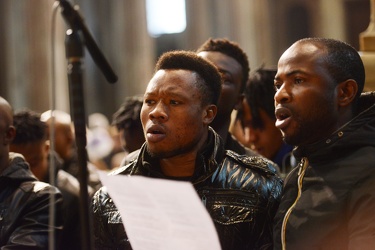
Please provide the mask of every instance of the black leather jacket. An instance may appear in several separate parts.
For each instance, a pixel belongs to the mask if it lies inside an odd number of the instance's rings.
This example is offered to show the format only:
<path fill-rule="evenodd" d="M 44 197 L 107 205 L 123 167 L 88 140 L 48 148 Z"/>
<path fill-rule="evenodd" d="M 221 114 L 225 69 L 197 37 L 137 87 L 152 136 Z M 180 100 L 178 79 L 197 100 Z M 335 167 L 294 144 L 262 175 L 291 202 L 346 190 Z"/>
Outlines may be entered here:
<path fill-rule="evenodd" d="M 259 157 L 240 156 L 231 151 L 225 151 L 220 137 L 211 129 L 209 134 L 208 145 L 197 160 L 195 173 L 190 179 L 210 214 L 216 227 L 223 250 L 260 249 L 272 249 L 272 221 L 279 203 L 283 183 L 276 173 L 272 162 Z M 126 236 L 120 215 L 105 189 L 101 188 L 94 196 L 93 202 L 95 241 L 96 249 L 132 249 Z M 156 160 L 149 155 L 144 144 L 137 160 L 125 167 L 118 170 L 113 174 L 140 175 L 155 178 L 168 178 L 161 173 Z"/>
<path fill-rule="evenodd" d="M 297 147 L 294 152 L 297 160 L 301 160 L 299 166 L 292 170 L 285 180 L 285 186 L 282 200 L 275 218 L 274 237 L 274 250 L 283 249 L 282 244 L 284 238 L 286 242 L 286 249 L 290 250 L 341 249 L 339 250 L 375 249 L 375 116 L 375 92 L 361 95 L 358 114 L 349 122 L 327 138 L 313 144 Z"/>
<path fill-rule="evenodd" d="M 0 249 L 48 249 L 48 235 L 50 230 L 55 230 L 56 244 L 58 243 L 62 228 L 62 196 L 58 189 L 46 183 L 38 181 L 31 172 L 28 165 L 20 154 L 10 153 L 9 165 L 0 176 Z M 51 195 L 55 200 L 55 208 L 56 214 L 55 227 L 49 228 L 49 208 Z"/>

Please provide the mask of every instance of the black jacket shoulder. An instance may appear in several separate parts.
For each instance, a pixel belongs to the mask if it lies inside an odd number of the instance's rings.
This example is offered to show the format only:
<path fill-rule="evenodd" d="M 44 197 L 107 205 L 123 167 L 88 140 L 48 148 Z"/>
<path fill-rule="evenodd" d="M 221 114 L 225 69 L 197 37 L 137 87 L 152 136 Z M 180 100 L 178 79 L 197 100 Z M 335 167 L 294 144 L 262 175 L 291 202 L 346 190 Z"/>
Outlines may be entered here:
<path fill-rule="evenodd" d="M 241 165 L 245 166 L 250 169 L 262 172 L 267 175 L 277 175 L 276 164 L 266 158 L 261 156 L 254 156 L 240 155 L 230 150 L 226 150 L 226 155 L 233 160 Z"/>

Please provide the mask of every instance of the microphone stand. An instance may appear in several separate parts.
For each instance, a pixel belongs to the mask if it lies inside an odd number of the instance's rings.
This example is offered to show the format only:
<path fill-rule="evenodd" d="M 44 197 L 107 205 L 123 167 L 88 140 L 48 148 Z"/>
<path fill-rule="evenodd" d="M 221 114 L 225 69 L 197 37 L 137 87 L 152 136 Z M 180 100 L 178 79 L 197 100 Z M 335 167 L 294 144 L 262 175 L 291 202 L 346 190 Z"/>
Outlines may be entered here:
<path fill-rule="evenodd" d="M 81 31 L 84 39 L 84 42 L 93 59 L 96 64 L 100 69 L 110 84 L 111 83 L 115 83 L 118 79 L 118 78 L 107 61 L 97 45 L 92 37 L 85 24 L 82 17 L 77 10 L 79 9 L 76 5 L 74 9 L 71 5 L 67 0 L 60 0 L 59 2 L 62 9 L 62 15 L 67 23 L 72 29 L 77 31 Z"/>
<path fill-rule="evenodd" d="M 70 99 L 70 106 L 72 114 L 72 119 L 74 123 L 79 170 L 78 168 L 78 177 L 80 185 L 80 195 L 79 199 L 80 211 L 81 233 L 82 249 L 88 250 L 92 249 L 91 247 L 92 243 L 90 238 L 91 234 L 88 187 L 87 153 L 86 148 L 87 141 L 86 140 L 86 134 L 85 111 L 84 105 L 82 77 L 81 63 L 81 59 L 83 56 L 83 47 L 78 33 L 73 30 L 67 30 L 65 43 L 66 47 L 66 55 L 68 62 L 68 75 Z"/>
<path fill-rule="evenodd" d="M 75 8 L 73 8 L 67 0 L 60 0 L 59 3 L 62 8 L 61 14 L 71 29 L 67 29 L 65 42 L 66 50 L 66 56 L 68 63 L 67 69 L 68 73 L 70 100 L 70 106 L 75 129 L 75 134 L 78 158 L 79 173 L 78 177 L 80 185 L 80 210 L 81 228 L 82 250 L 92 250 L 90 219 L 88 188 L 88 175 L 87 164 L 88 158 L 86 148 L 87 141 L 86 136 L 86 124 L 84 102 L 81 62 L 83 55 L 83 44 L 81 40 L 80 34 L 82 34 L 84 39 L 84 43 L 96 64 L 111 84 L 117 81 L 117 77 L 101 52 L 90 34 L 84 23 L 82 18 Z"/>

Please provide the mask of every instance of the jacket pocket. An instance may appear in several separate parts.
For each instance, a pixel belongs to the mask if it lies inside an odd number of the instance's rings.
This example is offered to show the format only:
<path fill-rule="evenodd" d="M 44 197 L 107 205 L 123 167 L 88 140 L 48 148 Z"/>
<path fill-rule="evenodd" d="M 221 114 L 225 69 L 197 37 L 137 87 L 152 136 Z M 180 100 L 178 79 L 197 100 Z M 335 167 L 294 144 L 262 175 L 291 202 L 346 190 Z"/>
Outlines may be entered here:
<path fill-rule="evenodd" d="M 256 195 L 252 193 L 242 191 L 230 190 L 209 190 L 207 189 L 205 190 L 198 191 L 199 196 L 201 197 L 202 201 L 214 222 L 225 225 L 236 224 L 234 223 L 252 222 L 254 219 L 254 215 L 257 209 L 258 199 Z"/>

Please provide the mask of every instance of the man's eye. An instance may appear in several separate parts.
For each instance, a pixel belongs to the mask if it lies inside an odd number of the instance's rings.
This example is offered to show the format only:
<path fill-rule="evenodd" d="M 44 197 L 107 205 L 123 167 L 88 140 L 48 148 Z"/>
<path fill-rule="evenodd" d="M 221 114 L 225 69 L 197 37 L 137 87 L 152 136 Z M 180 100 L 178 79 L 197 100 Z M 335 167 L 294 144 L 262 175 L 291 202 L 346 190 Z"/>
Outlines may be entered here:
<path fill-rule="evenodd" d="M 232 84 L 232 81 L 227 79 L 223 79 L 222 83 L 225 85 L 229 85 Z"/>
<path fill-rule="evenodd" d="M 175 105 L 179 104 L 179 102 L 175 100 L 171 100 L 170 103 L 170 104 Z"/>
<path fill-rule="evenodd" d="M 229 72 L 220 72 L 220 73 L 222 80 L 222 84 L 229 85 L 227 84 L 232 84 L 233 82 L 232 78 L 230 74 L 227 73 Z"/>
<path fill-rule="evenodd" d="M 296 85 L 297 84 L 303 83 L 303 79 L 297 78 L 295 80 Z"/>
<path fill-rule="evenodd" d="M 274 85 L 275 91 L 279 90 L 280 89 L 282 84 L 277 82 L 275 82 Z"/>
<path fill-rule="evenodd" d="M 154 103 L 154 101 L 149 99 L 145 99 L 144 102 L 145 103 L 149 105 L 150 105 Z"/>

